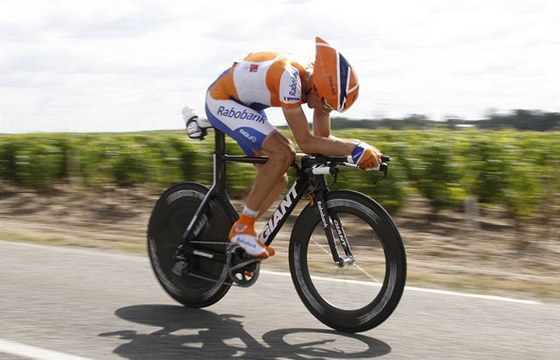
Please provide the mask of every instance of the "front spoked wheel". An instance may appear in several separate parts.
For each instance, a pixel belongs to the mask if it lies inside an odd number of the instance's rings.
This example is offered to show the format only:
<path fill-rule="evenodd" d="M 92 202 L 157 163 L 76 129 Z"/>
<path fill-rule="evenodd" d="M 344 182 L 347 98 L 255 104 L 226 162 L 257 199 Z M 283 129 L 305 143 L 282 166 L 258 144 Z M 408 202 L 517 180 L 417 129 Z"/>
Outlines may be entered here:
<path fill-rule="evenodd" d="M 337 266 L 334 262 L 317 206 L 308 205 L 299 216 L 293 230 L 290 245 L 290 267 L 294 284 L 300 297 L 310 312 L 323 323 L 339 331 L 352 332 L 366 331 L 377 326 L 387 319 L 398 305 L 403 292 L 406 279 L 406 259 L 404 247 L 398 229 L 386 211 L 376 202 L 362 194 L 350 191 L 336 191 L 328 194 L 326 204 L 331 223 L 337 222 L 341 225 L 340 230 L 345 233 L 353 257 L 346 254 L 339 240 L 342 235 L 334 231 L 334 237 L 340 256 L 346 256 L 349 261 L 342 267 Z"/>

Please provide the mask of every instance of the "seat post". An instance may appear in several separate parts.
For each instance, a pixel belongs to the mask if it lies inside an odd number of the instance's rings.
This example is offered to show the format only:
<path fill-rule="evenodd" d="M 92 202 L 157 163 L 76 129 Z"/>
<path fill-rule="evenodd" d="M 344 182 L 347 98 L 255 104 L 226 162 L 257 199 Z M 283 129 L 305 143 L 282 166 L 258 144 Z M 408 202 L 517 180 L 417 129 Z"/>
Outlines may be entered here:
<path fill-rule="evenodd" d="M 216 191 L 221 194 L 225 194 L 227 189 L 226 188 L 226 172 L 225 149 L 225 134 L 221 131 L 215 128 L 215 141 L 214 164 L 214 186 Z"/>

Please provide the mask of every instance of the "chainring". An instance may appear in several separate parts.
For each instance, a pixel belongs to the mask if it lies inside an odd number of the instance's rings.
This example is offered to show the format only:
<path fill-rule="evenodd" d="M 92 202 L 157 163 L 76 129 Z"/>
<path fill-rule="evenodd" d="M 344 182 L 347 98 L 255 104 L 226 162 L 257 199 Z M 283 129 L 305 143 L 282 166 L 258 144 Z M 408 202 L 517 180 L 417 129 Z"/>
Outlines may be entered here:
<path fill-rule="evenodd" d="M 236 244 L 231 244 L 226 251 L 226 265 L 229 277 L 232 283 L 241 287 L 251 287 L 257 280 L 259 275 L 261 258 L 259 259 L 248 256 L 244 250 Z"/>

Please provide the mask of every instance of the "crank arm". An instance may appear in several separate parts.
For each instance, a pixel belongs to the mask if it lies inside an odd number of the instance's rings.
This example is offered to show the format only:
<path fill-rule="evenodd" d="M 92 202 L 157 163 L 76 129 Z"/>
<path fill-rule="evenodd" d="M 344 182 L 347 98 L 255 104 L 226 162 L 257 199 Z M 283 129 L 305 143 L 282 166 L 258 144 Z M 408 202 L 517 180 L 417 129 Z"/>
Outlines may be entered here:
<path fill-rule="evenodd" d="M 256 264 L 254 263 L 258 263 L 262 260 L 258 259 L 250 259 L 246 261 L 238 264 L 230 268 L 230 271 L 234 272 L 243 268 L 249 265 Z"/>
<path fill-rule="evenodd" d="M 204 249 L 204 250 L 191 247 L 192 246 L 181 247 L 181 253 L 176 256 L 176 259 L 179 261 L 185 260 L 187 255 L 191 255 L 204 258 L 218 262 L 226 264 L 227 255 L 222 252 L 220 252 Z"/>

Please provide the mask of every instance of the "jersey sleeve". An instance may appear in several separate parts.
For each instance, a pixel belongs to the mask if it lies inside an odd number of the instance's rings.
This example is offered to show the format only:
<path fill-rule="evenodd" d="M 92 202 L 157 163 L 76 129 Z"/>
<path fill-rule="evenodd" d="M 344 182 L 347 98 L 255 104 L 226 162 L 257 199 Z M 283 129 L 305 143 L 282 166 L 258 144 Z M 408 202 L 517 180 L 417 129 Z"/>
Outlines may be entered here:
<path fill-rule="evenodd" d="M 287 67 L 281 76 L 279 88 L 279 100 L 282 107 L 293 108 L 299 106 L 303 103 L 302 96 L 302 85 L 298 70 L 293 67 Z"/>

